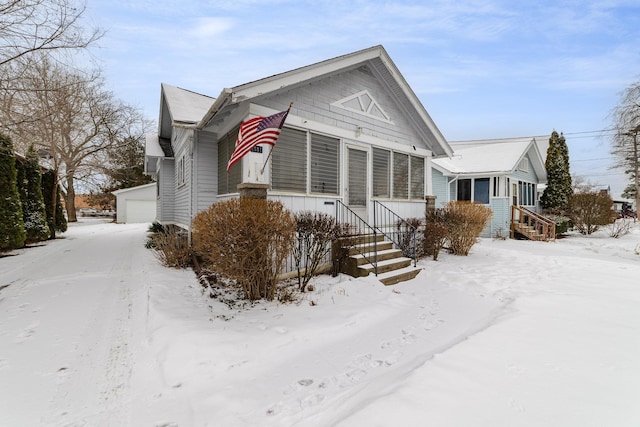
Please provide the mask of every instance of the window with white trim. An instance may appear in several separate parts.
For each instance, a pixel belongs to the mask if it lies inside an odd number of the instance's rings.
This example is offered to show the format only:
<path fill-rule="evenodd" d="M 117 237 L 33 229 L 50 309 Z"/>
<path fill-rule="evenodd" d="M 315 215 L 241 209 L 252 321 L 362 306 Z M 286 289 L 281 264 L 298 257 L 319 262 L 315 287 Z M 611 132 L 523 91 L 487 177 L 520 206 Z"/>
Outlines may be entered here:
<path fill-rule="evenodd" d="M 279 137 L 276 145 L 273 149 L 271 167 L 271 178 L 273 190 L 306 193 L 307 181 L 307 132 L 300 130 L 288 128 L 283 128 Z"/>
<path fill-rule="evenodd" d="M 459 179 L 457 182 L 457 201 L 472 201 L 484 204 L 489 204 L 490 200 L 490 178 L 476 178 L 472 179 Z"/>
<path fill-rule="evenodd" d="M 181 155 L 178 160 L 177 171 L 177 185 L 180 186 L 185 184 L 185 156 Z"/>
<path fill-rule="evenodd" d="M 523 158 L 519 163 L 518 168 L 518 170 L 525 172 L 528 172 L 529 170 L 529 162 L 527 158 Z"/>
<path fill-rule="evenodd" d="M 409 155 L 395 152 L 393 154 L 393 198 L 402 199 L 408 199 L 409 164 Z"/>
<path fill-rule="evenodd" d="M 410 187 L 410 198 L 415 199 L 424 199 L 424 176 L 425 178 L 424 158 L 414 156 L 410 156 L 410 174 L 411 178 Z"/>
<path fill-rule="evenodd" d="M 229 160 L 234 150 L 239 128 L 236 128 L 218 141 L 218 160 L 217 164 L 218 168 L 218 194 L 228 194 L 237 192 L 237 185 L 241 182 L 242 166 L 242 161 L 236 162 L 230 169 L 228 173 L 226 169 Z"/>
<path fill-rule="evenodd" d="M 310 177 L 310 193 L 331 194 L 338 195 L 340 188 L 339 189 L 340 144 L 340 140 L 323 135 L 311 133 L 310 138 L 311 145 L 310 150 L 310 158 L 311 162 Z"/>
<path fill-rule="evenodd" d="M 373 197 L 389 198 L 391 196 L 390 191 L 390 151 L 378 148 L 372 148 L 372 163 L 373 185 Z"/>

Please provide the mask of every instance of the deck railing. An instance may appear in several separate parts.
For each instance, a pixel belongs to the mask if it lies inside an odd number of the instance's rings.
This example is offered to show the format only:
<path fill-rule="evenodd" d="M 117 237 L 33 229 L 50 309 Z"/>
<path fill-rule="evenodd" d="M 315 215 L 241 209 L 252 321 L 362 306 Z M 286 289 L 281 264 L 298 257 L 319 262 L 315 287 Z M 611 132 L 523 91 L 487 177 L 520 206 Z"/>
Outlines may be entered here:
<path fill-rule="evenodd" d="M 348 239 L 356 238 L 353 248 L 369 263 L 373 266 L 374 273 L 377 277 L 377 241 L 378 233 L 375 227 L 370 225 L 340 200 L 336 200 L 336 220 L 345 226 L 346 235 L 344 236 Z"/>
<path fill-rule="evenodd" d="M 417 264 L 417 253 L 416 236 L 417 232 L 416 227 L 410 224 L 403 218 L 378 201 L 373 201 L 373 227 L 394 243 L 395 247 L 402 250 L 404 256 L 413 260 L 414 268 Z"/>
<path fill-rule="evenodd" d="M 518 224 L 527 226 L 529 230 L 533 231 L 537 236 L 541 236 L 544 241 L 555 240 L 555 222 L 535 212 L 521 206 L 512 205 L 511 214 L 512 221 L 511 230 L 511 236 L 513 239 L 515 231 L 517 231 L 525 235 L 527 235 L 518 228 Z M 530 235 L 526 237 L 532 238 Z"/>

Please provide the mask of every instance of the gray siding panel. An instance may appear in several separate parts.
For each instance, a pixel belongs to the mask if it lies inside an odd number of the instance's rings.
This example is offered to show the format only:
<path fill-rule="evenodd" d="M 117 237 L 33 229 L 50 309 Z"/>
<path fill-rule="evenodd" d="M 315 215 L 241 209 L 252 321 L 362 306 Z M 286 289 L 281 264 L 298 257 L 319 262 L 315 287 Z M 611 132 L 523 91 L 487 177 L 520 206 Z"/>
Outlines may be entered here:
<path fill-rule="evenodd" d="M 190 189 L 192 184 L 191 180 L 192 176 L 192 161 L 190 149 L 192 131 L 185 130 L 177 127 L 174 131 L 176 135 L 174 146 L 175 158 L 175 181 L 176 186 L 175 191 L 174 218 L 177 224 L 188 226 L 190 225 L 190 199 L 191 193 Z M 180 183 L 178 177 L 180 174 L 180 161 L 184 157 L 184 184 Z"/>
<path fill-rule="evenodd" d="M 483 237 L 493 237 L 498 235 L 508 237 L 510 230 L 510 218 L 511 214 L 510 209 L 510 199 L 507 197 L 501 197 L 499 198 L 492 198 L 490 206 L 493 212 L 493 215 L 490 221 L 490 230 L 485 229 L 483 232 Z M 488 235 L 484 234 L 488 231 Z"/>
<path fill-rule="evenodd" d="M 174 212 L 175 198 L 174 200 L 175 182 L 175 174 L 174 159 L 164 159 L 160 161 L 158 180 L 160 196 L 157 206 L 157 219 L 162 223 L 171 223 L 175 222 Z"/>
<path fill-rule="evenodd" d="M 427 148 L 425 144 L 420 140 L 405 116 L 382 84 L 365 68 L 365 67 L 361 67 L 341 74 L 324 78 L 307 85 L 291 89 L 262 100 L 258 103 L 276 110 L 285 110 L 291 101 L 294 102 L 293 111 L 296 115 L 343 129 L 355 131 L 357 126 L 362 127 L 362 132 L 382 139 L 408 145 L 414 145 Z M 391 123 L 337 107 L 331 104 L 358 93 L 366 89 L 390 118 Z"/>
<path fill-rule="evenodd" d="M 197 181 L 196 190 L 196 209 L 194 215 L 203 210 L 205 210 L 213 204 L 216 200 L 218 184 L 217 179 L 217 170 L 218 166 L 217 157 L 217 135 L 207 132 L 202 132 L 198 134 L 196 150 L 197 154 L 195 166 L 195 176 Z"/>
<path fill-rule="evenodd" d="M 443 175 L 439 170 L 432 169 L 432 187 L 433 195 L 436 196 L 436 208 L 441 208 L 448 202 L 447 195 L 447 186 L 448 178 Z"/>

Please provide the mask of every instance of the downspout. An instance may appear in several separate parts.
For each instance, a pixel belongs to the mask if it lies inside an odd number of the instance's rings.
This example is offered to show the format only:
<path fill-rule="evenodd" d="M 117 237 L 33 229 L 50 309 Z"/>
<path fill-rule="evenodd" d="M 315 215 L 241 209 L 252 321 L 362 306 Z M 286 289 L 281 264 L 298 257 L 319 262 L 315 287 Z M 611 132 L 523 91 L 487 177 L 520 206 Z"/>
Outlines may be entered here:
<path fill-rule="evenodd" d="M 447 202 L 450 202 L 451 200 L 451 187 L 450 189 L 451 184 L 459 180 L 459 175 L 455 175 L 451 180 L 447 182 Z"/>
<path fill-rule="evenodd" d="M 189 153 L 190 165 L 191 170 L 190 173 L 190 195 L 189 212 L 188 216 L 189 220 L 188 229 L 188 244 L 191 248 L 192 238 L 192 226 L 194 207 L 194 199 L 197 193 L 197 176 L 195 168 L 194 155 L 195 140 L 197 136 L 196 129 L 193 129 L 190 139 Z"/>

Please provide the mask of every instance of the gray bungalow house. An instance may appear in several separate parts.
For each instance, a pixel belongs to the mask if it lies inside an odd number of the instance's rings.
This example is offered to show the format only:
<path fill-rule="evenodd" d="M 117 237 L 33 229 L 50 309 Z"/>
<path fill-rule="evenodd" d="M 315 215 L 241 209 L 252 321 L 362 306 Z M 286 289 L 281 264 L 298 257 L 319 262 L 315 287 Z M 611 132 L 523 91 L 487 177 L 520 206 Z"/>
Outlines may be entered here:
<path fill-rule="evenodd" d="M 432 194 L 432 158 L 452 156 L 452 150 L 421 103 L 381 45 L 370 48 L 234 87 L 223 89 L 216 99 L 162 83 L 158 134 L 147 135 L 145 170 L 157 179 L 157 220 L 166 224 L 175 224 L 188 230 L 195 215 L 217 201 L 238 196 L 238 185 L 244 183 L 263 183 L 268 185 L 268 198 L 280 200 L 292 211 L 309 210 L 334 214 L 338 200 L 354 210 L 367 222 L 372 217 L 372 200 L 378 200 L 402 217 L 418 217 L 424 214 L 426 196 Z M 239 125 L 248 118 L 273 114 L 287 109 L 292 101 L 293 105 L 271 157 L 269 145 L 247 155 L 227 172 L 226 166 L 235 144 Z"/>
<path fill-rule="evenodd" d="M 482 233 L 482 237 L 493 237 L 497 235 L 508 236 L 511 226 L 512 218 L 512 206 L 521 207 L 534 212 L 539 212 L 538 184 L 546 184 L 547 175 L 541 148 L 545 148 L 546 141 L 537 137 L 450 142 L 455 154 L 450 158 L 433 159 L 433 194 L 437 196 L 436 207 L 441 207 L 449 201 L 473 201 L 487 205 L 493 210 L 493 216 L 491 222 Z"/>
<path fill-rule="evenodd" d="M 369 48 L 230 88 L 225 88 L 214 98 L 165 84 L 161 85 L 160 109 L 158 133 L 146 136 L 145 171 L 155 177 L 157 184 L 157 220 L 164 224 L 173 224 L 188 230 L 195 215 L 218 201 L 239 196 L 238 185 L 257 184 L 267 188 L 267 198 L 281 201 L 291 211 L 311 210 L 336 215 L 343 206 L 367 223 L 373 220 L 375 206 L 381 205 L 403 218 L 424 216 L 426 196 L 433 195 L 432 159 L 451 156 L 453 151 L 415 94 L 382 46 Z M 259 146 L 226 171 L 227 163 L 234 149 L 240 124 L 249 118 L 274 114 L 287 109 L 294 102 L 272 154 L 270 146 Z"/>

